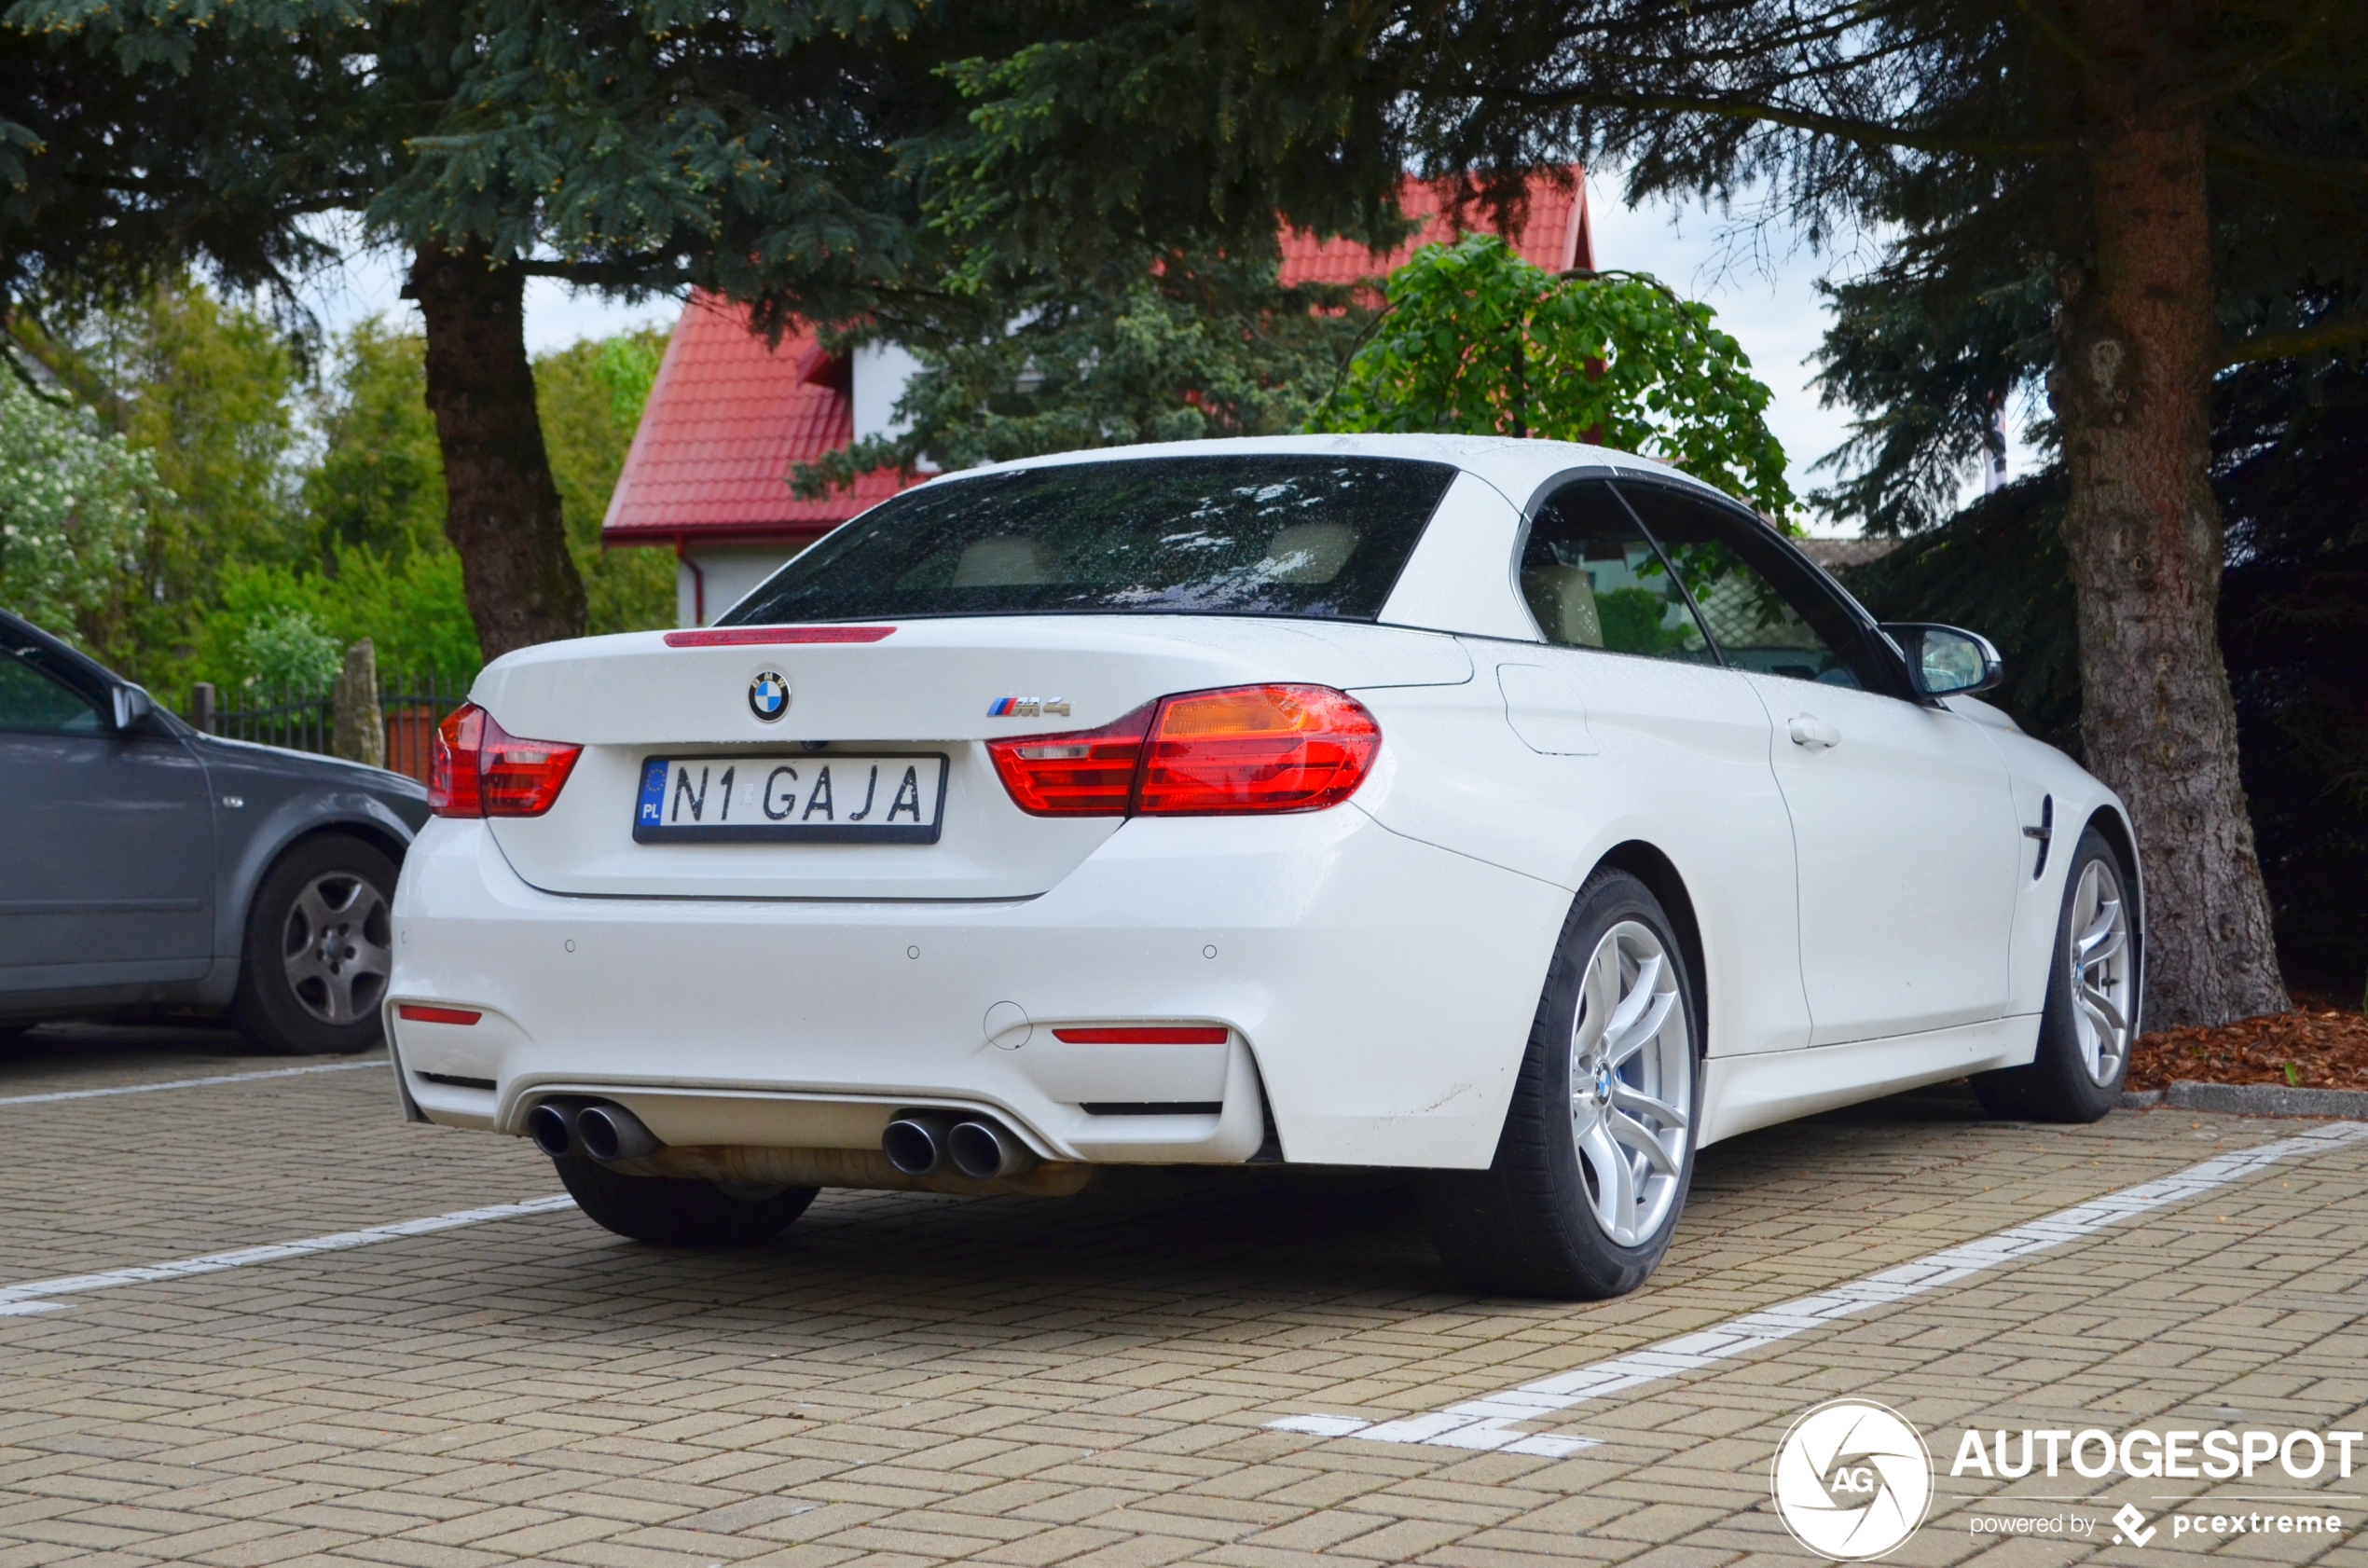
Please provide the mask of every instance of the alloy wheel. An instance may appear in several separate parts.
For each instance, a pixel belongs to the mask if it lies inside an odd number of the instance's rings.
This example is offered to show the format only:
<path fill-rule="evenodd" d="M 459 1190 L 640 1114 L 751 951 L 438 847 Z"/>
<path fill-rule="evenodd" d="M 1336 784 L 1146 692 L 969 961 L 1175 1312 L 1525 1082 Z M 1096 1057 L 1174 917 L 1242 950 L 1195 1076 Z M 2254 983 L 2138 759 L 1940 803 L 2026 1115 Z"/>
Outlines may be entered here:
<path fill-rule="evenodd" d="M 344 1025 L 368 1016 L 385 995 L 392 966 L 390 917 L 385 896 L 367 880 L 349 873 L 332 872 L 312 879 L 294 901 L 282 931 L 282 956 L 285 977 L 296 999 L 312 1017 L 325 1024 Z"/>
<path fill-rule="evenodd" d="M 1626 920 L 1604 934 L 1586 966 L 1570 1043 L 1570 1110 L 1574 1138 L 1594 1219 L 1611 1240 L 1621 1246 L 1640 1246 L 1659 1231 L 1677 1201 L 1694 1099 L 1693 1044 L 1673 967 L 1655 932 L 1640 923 Z"/>
<path fill-rule="evenodd" d="M 2066 925 L 2075 1027 L 2083 1063 L 2092 1080 L 2101 1086 L 2114 1082 L 2128 1052 L 2133 983 L 2128 923 L 2121 878 L 2106 860 L 2095 859 L 2083 866 Z"/>

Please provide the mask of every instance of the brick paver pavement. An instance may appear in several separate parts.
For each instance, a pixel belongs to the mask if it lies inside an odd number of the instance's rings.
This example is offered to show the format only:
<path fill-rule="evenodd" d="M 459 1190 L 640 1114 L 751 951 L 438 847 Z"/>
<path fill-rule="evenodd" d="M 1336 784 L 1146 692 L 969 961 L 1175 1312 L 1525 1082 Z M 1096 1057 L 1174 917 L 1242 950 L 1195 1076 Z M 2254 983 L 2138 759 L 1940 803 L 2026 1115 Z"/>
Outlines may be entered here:
<path fill-rule="evenodd" d="M 2368 1477 L 2292 1483 L 2346 1519 L 2342 1538 L 2254 1536 L 2100 1547 L 2110 1534 L 1976 1541 L 1968 1508 L 2084 1517 L 2213 1483 L 2077 1479 L 1987 1483 L 1946 1475 L 1959 1429 L 2173 1425 L 2362 1428 L 2368 1407 L 2368 1143 L 2330 1149 L 1956 1286 L 1542 1423 L 1601 1443 L 1565 1460 L 1306 1437 L 1263 1424 L 1311 1410 L 1384 1419 L 1443 1408 L 1769 1306 L 2312 1125 L 2155 1111 L 2068 1130 L 1986 1122 L 1963 1097 L 1937 1092 L 1753 1135 L 1705 1152 L 1677 1243 L 1653 1284 L 1626 1300 L 1582 1306 L 1473 1299 L 1444 1279 L 1397 1181 L 1323 1172 L 1142 1173 L 1074 1199 L 1022 1201 L 829 1193 L 779 1243 L 739 1254 L 669 1254 L 619 1241 L 567 1210 L 196 1277 L 60 1298 L 60 1310 L 0 1320 L 0 1568 L 52 1562 L 714 1564 L 1288 1564 L 1625 1562 L 1672 1568 L 1808 1560 L 1767 1501 L 1773 1446 L 1801 1410 L 1841 1393 L 1883 1400 L 1925 1430 L 1942 1467 L 1932 1520 L 1891 1561 L 2044 1565 L 2076 1559 L 2368 1562 L 2358 1536 Z M 0 1108 L 0 1286 L 540 1197 L 558 1190 L 547 1164 L 521 1142 L 399 1125 L 383 1068 Z M 0 1049 L 0 1096 L 271 1068 L 219 1035 L 48 1030 Z"/>

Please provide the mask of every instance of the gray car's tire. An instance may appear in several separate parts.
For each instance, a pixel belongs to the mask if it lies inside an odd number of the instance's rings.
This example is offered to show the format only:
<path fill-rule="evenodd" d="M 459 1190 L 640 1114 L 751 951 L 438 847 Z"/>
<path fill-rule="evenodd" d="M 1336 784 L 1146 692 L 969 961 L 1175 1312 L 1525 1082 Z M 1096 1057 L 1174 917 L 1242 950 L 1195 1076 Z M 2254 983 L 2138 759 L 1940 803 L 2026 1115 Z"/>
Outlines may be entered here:
<path fill-rule="evenodd" d="M 1434 1244 L 1450 1271 L 1468 1286 L 1494 1294 L 1597 1300 L 1631 1292 L 1650 1275 L 1668 1247 L 1690 1186 L 1700 1097 L 1700 1027 L 1683 950 L 1661 906 L 1641 881 L 1623 872 L 1603 870 L 1589 879 L 1573 903 L 1551 962 L 1498 1148 L 1486 1171 L 1435 1173 L 1425 1183 L 1423 1206 Z"/>
<path fill-rule="evenodd" d="M 2115 1107 L 2127 1077 L 2129 1052 L 2141 1025 L 2142 937 L 2136 902 L 2127 896 L 2128 871 L 2110 844 L 2092 827 L 2079 838 L 2067 876 L 2034 1061 L 2027 1066 L 1976 1074 L 1972 1086 L 1986 1110 L 2001 1119 L 2071 1123 L 2094 1122 Z"/>
<path fill-rule="evenodd" d="M 254 895 L 244 930 L 239 987 L 230 1012 L 235 1025 L 253 1041 L 268 1051 L 290 1054 L 351 1053 L 376 1048 L 384 1037 L 380 1013 L 392 964 L 391 906 L 397 869 L 385 854 L 356 838 L 325 833 L 301 841 L 285 851 L 266 873 Z"/>
<path fill-rule="evenodd" d="M 558 1176 L 583 1213 L 606 1229 L 633 1240 L 671 1246 L 745 1246 L 767 1241 L 796 1220 L 818 1195 L 819 1188 L 787 1187 L 742 1197 L 707 1180 L 638 1176 L 616 1172 L 579 1154 L 554 1158 Z"/>

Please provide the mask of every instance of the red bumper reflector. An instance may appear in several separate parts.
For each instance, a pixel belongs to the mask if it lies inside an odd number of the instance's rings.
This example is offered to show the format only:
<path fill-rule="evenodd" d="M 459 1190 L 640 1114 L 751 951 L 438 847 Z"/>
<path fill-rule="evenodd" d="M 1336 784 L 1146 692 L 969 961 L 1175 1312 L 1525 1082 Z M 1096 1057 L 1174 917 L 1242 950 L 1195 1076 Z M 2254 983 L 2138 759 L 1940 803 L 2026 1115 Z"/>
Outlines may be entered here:
<path fill-rule="evenodd" d="M 894 632 L 894 626 L 737 626 L 676 631 L 665 634 L 664 640 L 668 647 L 684 648 L 792 644 L 839 644 L 877 642 Z"/>
<path fill-rule="evenodd" d="M 1195 1026 L 1150 1026 L 1147 1027 L 1087 1027 L 1055 1028 L 1053 1032 L 1061 1042 L 1080 1044 L 1140 1044 L 1191 1045 L 1222 1044 L 1228 1039 L 1229 1031 L 1223 1027 Z"/>
<path fill-rule="evenodd" d="M 400 1004 L 397 1010 L 399 1018 L 405 1021 L 460 1025 L 475 1025 L 482 1016 L 480 1011 L 416 1004 Z"/>

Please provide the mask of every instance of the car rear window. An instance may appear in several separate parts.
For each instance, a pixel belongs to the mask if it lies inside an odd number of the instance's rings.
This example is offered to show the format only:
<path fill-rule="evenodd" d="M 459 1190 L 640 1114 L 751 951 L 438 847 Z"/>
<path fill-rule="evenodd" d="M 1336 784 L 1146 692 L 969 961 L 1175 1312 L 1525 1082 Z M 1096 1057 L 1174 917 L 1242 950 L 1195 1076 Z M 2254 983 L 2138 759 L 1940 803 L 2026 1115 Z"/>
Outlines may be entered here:
<path fill-rule="evenodd" d="M 1211 613 L 1374 621 L 1456 471 L 1448 464 L 1389 458 L 1261 455 L 1087 462 L 1014 471 L 922 487 L 883 502 L 802 554 L 720 619 L 723 626 L 1026 613 Z"/>

